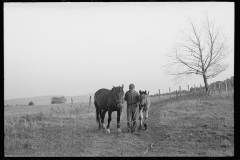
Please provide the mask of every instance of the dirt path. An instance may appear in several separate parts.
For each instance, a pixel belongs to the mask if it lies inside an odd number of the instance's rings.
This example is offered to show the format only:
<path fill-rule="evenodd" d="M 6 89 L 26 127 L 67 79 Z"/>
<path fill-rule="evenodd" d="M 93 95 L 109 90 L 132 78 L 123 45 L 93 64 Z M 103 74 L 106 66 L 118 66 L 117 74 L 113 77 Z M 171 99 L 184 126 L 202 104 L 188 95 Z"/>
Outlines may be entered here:
<path fill-rule="evenodd" d="M 93 125 L 89 125 L 86 129 L 86 134 L 89 134 L 89 140 L 85 150 L 82 156 L 155 156 L 151 153 L 154 152 L 159 153 L 156 147 L 157 142 L 159 142 L 159 134 L 163 133 L 164 128 L 161 126 L 156 126 L 156 121 L 160 121 L 159 116 L 158 116 L 161 108 L 165 103 L 159 104 L 154 103 L 151 107 L 149 113 L 148 126 L 149 126 L 147 131 L 143 131 L 132 134 L 127 133 L 126 110 L 123 111 L 121 126 L 122 132 L 120 135 L 117 131 L 116 124 L 116 113 L 113 113 L 111 127 L 110 125 L 111 133 L 107 134 L 102 131 L 98 131 L 96 122 L 93 122 Z M 152 143 L 152 148 L 150 147 Z M 107 120 L 107 117 L 104 118 Z"/>
<path fill-rule="evenodd" d="M 98 125 L 95 119 L 95 113 L 90 113 L 90 116 L 84 117 L 79 117 L 74 120 L 69 120 L 64 122 L 64 125 L 58 125 L 51 123 L 42 126 L 39 130 L 37 134 L 38 139 L 34 141 L 34 146 L 27 150 L 21 149 L 11 152 L 11 155 L 26 156 L 71 156 L 89 156 L 93 157 L 110 156 L 154 156 L 159 155 L 156 145 L 158 134 L 162 133 L 163 126 L 156 126 L 155 122 L 160 120 L 157 115 L 160 109 L 163 104 L 157 105 L 153 104 L 149 112 L 148 127 L 148 131 L 136 132 L 135 134 L 131 134 L 127 133 L 126 111 L 125 107 L 121 118 L 122 119 L 121 124 L 122 133 L 117 133 L 117 127 L 116 112 L 113 111 L 111 124 L 110 127 L 112 133 L 108 134 L 103 131 L 98 131 Z M 153 143 L 152 150 L 148 147 Z M 108 117 L 107 114 L 105 118 L 105 124 Z M 149 149 L 146 153 L 147 147 Z M 152 154 L 155 152 L 157 154 Z"/>

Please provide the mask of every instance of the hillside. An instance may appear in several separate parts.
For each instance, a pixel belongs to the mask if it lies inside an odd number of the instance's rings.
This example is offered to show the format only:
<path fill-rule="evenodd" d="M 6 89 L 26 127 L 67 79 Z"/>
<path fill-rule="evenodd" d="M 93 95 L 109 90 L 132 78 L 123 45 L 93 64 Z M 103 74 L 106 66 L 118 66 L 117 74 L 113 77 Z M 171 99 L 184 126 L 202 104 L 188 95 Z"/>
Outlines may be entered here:
<path fill-rule="evenodd" d="M 89 102 L 89 97 L 92 96 L 93 98 L 94 93 L 88 93 L 90 94 L 75 96 L 66 96 L 62 95 L 40 96 L 36 97 L 22 98 L 14 99 L 4 100 L 4 106 L 8 104 L 9 105 L 17 105 L 15 104 L 23 105 L 30 104 L 28 103 L 32 101 L 36 104 L 34 105 L 46 105 L 50 104 L 51 100 L 51 98 L 57 96 L 57 97 L 62 96 L 64 96 L 67 100 L 66 104 L 67 103 L 71 103 L 71 98 L 73 99 L 73 103 L 84 102 Z"/>

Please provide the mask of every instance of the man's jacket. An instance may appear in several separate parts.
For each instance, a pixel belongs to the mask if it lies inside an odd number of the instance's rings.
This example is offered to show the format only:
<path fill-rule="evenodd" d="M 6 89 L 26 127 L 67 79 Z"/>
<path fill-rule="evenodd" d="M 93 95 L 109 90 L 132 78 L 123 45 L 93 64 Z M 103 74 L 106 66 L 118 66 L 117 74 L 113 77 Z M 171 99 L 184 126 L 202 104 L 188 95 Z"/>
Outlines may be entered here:
<path fill-rule="evenodd" d="M 140 97 L 138 93 L 139 92 L 133 91 L 132 94 L 130 90 L 126 92 L 125 95 L 125 100 L 126 100 L 128 105 L 135 104 L 139 102 Z"/>

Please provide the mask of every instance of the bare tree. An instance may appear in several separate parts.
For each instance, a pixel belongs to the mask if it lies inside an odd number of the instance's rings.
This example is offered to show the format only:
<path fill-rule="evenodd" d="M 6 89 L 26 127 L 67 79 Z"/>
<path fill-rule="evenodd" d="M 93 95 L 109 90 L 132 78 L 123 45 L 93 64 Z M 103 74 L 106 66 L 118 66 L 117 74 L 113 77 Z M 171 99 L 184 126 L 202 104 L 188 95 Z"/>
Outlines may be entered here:
<path fill-rule="evenodd" d="M 175 80 L 180 81 L 184 79 L 184 78 L 188 78 L 194 75 L 198 75 L 202 76 L 204 81 L 205 87 L 207 94 L 209 89 L 207 80 L 215 77 L 227 69 L 228 65 L 223 63 L 222 60 L 227 57 L 229 52 L 229 48 L 227 44 L 227 40 L 220 30 L 215 27 L 214 23 L 209 21 L 207 14 L 206 19 L 202 26 L 198 26 L 191 20 L 188 21 L 190 29 L 182 32 L 180 40 L 173 49 L 173 51 L 166 55 L 171 58 L 171 62 L 166 65 L 166 74 L 175 76 Z"/>

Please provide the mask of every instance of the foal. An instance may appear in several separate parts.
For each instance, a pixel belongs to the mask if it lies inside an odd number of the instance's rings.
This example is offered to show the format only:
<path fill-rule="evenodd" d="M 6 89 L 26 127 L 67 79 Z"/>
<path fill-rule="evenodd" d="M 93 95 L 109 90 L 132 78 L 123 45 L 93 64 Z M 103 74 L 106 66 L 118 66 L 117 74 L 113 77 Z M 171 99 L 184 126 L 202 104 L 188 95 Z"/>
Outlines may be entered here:
<path fill-rule="evenodd" d="M 147 130 L 147 126 L 146 122 L 148 118 L 148 114 L 149 108 L 151 104 L 149 93 L 149 90 L 147 94 L 145 89 L 145 92 L 140 90 L 139 92 L 140 96 L 140 100 L 139 111 L 140 116 L 139 118 L 140 120 L 139 131 L 144 129 L 145 130 Z"/>

